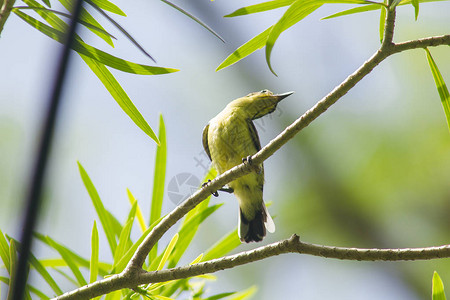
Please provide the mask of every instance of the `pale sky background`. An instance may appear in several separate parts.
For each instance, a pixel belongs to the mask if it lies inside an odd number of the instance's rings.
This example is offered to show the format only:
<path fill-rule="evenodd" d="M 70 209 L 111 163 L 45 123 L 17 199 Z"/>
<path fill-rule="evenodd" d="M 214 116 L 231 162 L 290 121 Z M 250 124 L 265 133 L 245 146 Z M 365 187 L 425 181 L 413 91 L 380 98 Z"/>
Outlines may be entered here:
<path fill-rule="evenodd" d="M 190 5 L 182 1 L 175 2 L 207 23 L 226 40 L 224 44 L 193 21 L 159 1 L 116 1 L 128 18 L 114 16 L 157 61 L 159 66 L 177 68 L 180 72 L 157 76 L 140 76 L 111 70 L 156 133 L 160 112 L 165 117 L 168 145 L 166 186 L 175 175 L 186 172 L 201 179 L 206 172 L 196 164 L 196 159 L 203 159 L 201 137 L 203 127 L 232 99 L 266 88 L 278 93 L 294 90 L 296 93 L 283 101 L 277 115 L 261 120 L 260 138 L 263 145 L 330 91 L 373 54 L 379 45 L 378 32 L 379 11 L 322 21 L 318 19 L 351 6 L 331 5 L 323 7 L 281 35 L 272 52 L 272 64 L 279 77 L 272 76 L 265 63 L 264 50 L 258 51 L 237 64 L 216 73 L 215 68 L 236 48 L 277 21 L 285 9 L 236 18 L 221 17 L 244 5 L 251 5 L 257 1 L 203 1 Z M 87 257 L 90 253 L 90 235 L 95 211 L 80 179 L 76 161 L 81 162 L 93 181 L 106 207 L 120 220 L 125 220 L 129 209 L 125 188 L 132 190 L 147 217 L 152 190 L 155 145 L 122 111 L 99 81 L 78 56 L 73 54 L 53 147 L 46 191 L 47 201 L 40 217 L 39 231 L 50 236 Z M 0 76 L 0 229 L 17 238 L 23 210 L 22 204 L 44 109 L 53 80 L 54 68 L 61 46 L 11 14 L 0 39 L 0 56 L 2 60 Z M 386 274 L 387 263 L 351 263 L 297 255 L 284 255 L 243 267 L 217 273 L 219 280 L 208 284 L 211 293 L 241 290 L 257 284 L 259 291 L 255 299 L 416 299 L 414 294 L 392 272 Z M 341 142 L 342 125 L 338 119 L 363 120 L 389 130 L 389 126 L 407 129 L 410 121 L 436 124 L 441 136 L 448 136 L 443 111 L 422 49 L 389 57 L 339 102 L 310 126 L 324 132 L 317 140 Z M 280 189 L 285 179 L 283 175 L 297 170 L 301 179 L 301 167 L 288 163 L 296 148 L 289 143 L 265 163 L 266 176 L 265 199 L 274 203 L 270 209 L 276 217 L 277 233 L 270 235 L 261 245 L 289 237 L 293 233 L 308 235 L 306 229 L 291 228 L 282 222 Z M 395 41 L 445 34 L 450 32 L 450 2 L 421 4 L 419 20 L 414 22 L 412 6 L 399 7 Z M 237 223 L 237 205 L 233 195 L 222 195 L 212 201 L 225 204 L 200 231 L 186 263 L 205 250 L 219 237 L 233 229 Z M 144 64 L 153 64 L 105 21 L 101 22 L 119 38 L 114 50 L 83 29 L 81 34 L 86 41 L 116 56 Z M 448 47 L 430 49 L 444 77 L 450 83 L 450 57 Z M 166 192 L 163 213 L 169 212 L 175 205 L 169 201 Z M 412 95 L 426 97 L 427 103 L 417 102 L 410 106 Z M 53 255 L 38 243 L 35 252 L 44 256 Z M 101 251 L 109 260 L 106 239 L 101 238 Z M 308 242 L 330 244 L 327 240 L 309 238 Z M 175 231 L 168 231 L 163 240 L 168 241 Z M 255 248 L 256 244 L 242 246 L 239 250 Z M 431 284 L 431 274 L 424 274 L 424 280 Z M 412 84 L 407 78 L 415 73 Z M 72 288 L 68 283 L 64 288 L 68 290 Z"/>

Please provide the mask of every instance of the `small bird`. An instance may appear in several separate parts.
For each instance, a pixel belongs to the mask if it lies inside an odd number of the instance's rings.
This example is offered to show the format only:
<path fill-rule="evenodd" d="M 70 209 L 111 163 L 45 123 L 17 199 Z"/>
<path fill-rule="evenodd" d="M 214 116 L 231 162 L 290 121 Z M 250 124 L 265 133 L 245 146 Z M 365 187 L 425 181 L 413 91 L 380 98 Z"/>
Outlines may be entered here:
<path fill-rule="evenodd" d="M 294 92 L 275 95 L 270 90 L 263 90 L 259 92 L 250 93 L 246 96 L 232 101 L 215 117 L 206 125 L 203 131 L 203 146 L 213 165 L 219 174 L 223 173 L 246 160 L 261 149 L 260 141 L 255 126 L 252 121 L 273 112 L 280 101 Z M 251 172 L 229 183 L 230 191 L 234 192 L 238 200 L 240 210 L 238 232 L 241 242 L 260 242 L 266 234 L 266 230 L 272 233 L 275 231 L 275 225 L 263 201 L 264 168 L 261 164 L 259 172 Z"/>

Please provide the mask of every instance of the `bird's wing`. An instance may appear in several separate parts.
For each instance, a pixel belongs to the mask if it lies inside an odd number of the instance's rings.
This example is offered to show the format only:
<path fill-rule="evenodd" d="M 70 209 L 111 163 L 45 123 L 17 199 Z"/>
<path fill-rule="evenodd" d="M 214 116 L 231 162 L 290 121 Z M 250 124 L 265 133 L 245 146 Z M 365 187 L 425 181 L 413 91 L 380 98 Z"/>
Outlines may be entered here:
<path fill-rule="evenodd" d="M 256 128 L 251 119 L 247 120 L 248 127 L 250 134 L 250 135 L 252 142 L 256 149 L 256 152 L 260 150 L 261 148 L 261 146 L 258 134 L 256 130 Z M 258 177 L 258 182 L 260 186 L 261 190 L 263 189 L 264 177 L 262 176 L 260 177 Z M 261 169 L 261 173 L 264 174 L 264 167 L 262 163 L 260 167 Z"/>
<path fill-rule="evenodd" d="M 208 143 L 208 138 L 209 124 L 208 124 L 204 127 L 203 131 L 203 135 L 202 140 L 204 149 L 211 161 L 211 156 Z"/>
<path fill-rule="evenodd" d="M 252 142 L 256 149 L 256 151 L 259 151 L 261 148 L 261 146 L 258 134 L 255 127 L 255 126 L 251 119 L 247 120 L 248 128 L 250 132 L 250 135 Z"/>

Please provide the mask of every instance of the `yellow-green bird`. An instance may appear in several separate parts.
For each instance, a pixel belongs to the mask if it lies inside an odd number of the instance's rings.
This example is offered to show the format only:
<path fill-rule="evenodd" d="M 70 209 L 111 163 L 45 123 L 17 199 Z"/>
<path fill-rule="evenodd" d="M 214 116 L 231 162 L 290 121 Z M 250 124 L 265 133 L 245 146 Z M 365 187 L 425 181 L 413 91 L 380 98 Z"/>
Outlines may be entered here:
<path fill-rule="evenodd" d="M 203 146 L 217 172 L 221 174 L 241 163 L 243 159 L 255 154 L 261 147 L 257 131 L 252 121 L 273 112 L 280 101 L 294 92 L 275 95 L 266 89 L 259 92 L 250 93 L 246 96 L 232 101 L 215 117 L 205 127 L 203 131 Z M 242 242 L 261 241 L 266 234 L 266 230 L 272 233 L 276 230 L 274 223 L 268 212 L 263 200 L 264 171 L 262 164 L 259 172 L 251 172 L 229 183 L 228 186 L 232 189 L 238 200 L 240 209 L 239 218 L 238 234 Z"/>

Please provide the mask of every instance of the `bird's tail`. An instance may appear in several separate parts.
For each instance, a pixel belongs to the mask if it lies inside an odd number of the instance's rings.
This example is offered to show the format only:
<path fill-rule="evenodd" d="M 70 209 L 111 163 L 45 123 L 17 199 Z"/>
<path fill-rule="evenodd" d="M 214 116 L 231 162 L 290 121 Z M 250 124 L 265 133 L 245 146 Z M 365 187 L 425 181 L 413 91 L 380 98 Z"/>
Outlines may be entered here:
<path fill-rule="evenodd" d="M 262 241 L 266 234 L 266 230 L 272 234 L 275 230 L 275 225 L 263 201 L 260 208 L 255 214 L 254 219 L 248 220 L 245 216 L 240 208 L 239 221 L 239 227 L 238 232 L 241 242 L 245 242 L 248 243 L 253 241 L 257 242 Z"/>

